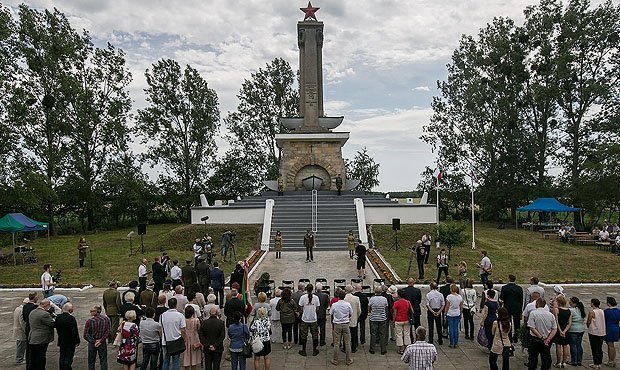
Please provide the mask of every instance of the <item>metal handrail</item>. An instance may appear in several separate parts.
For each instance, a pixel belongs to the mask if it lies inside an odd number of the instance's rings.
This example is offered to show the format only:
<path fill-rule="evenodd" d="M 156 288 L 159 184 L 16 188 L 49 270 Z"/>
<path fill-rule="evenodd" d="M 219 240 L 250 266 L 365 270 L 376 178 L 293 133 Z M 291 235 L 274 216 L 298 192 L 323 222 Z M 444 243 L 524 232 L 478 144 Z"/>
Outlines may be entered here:
<path fill-rule="evenodd" d="M 312 191 L 312 223 L 311 228 L 313 233 L 316 233 L 318 229 L 318 193 L 316 189 L 315 189 L 313 190 Z"/>

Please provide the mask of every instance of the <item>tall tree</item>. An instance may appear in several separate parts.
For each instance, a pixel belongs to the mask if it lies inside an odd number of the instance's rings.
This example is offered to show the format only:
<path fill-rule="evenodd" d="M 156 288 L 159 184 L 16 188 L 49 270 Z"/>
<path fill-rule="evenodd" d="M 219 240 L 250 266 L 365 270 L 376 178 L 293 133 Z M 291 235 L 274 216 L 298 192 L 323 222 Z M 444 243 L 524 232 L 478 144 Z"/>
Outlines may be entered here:
<path fill-rule="evenodd" d="M 9 181 L 10 167 L 13 165 L 11 152 L 17 148 L 16 143 L 16 134 L 13 127 L 9 122 L 6 108 L 8 107 L 12 88 L 17 77 L 17 62 L 15 50 L 16 33 L 15 24 L 8 10 L 0 4 L 0 185 L 8 185 Z"/>
<path fill-rule="evenodd" d="M 477 39 L 464 35 L 459 46 L 452 56 L 452 63 L 448 65 L 448 80 L 438 83 L 442 96 L 434 98 L 432 104 L 434 112 L 430 125 L 426 126 L 423 140 L 436 147 L 441 161 L 452 174 L 472 166 L 481 175 L 481 189 L 489 189 L 481 192 L 480 201 L 485 204 L 491 214 L 499 215 L 502 209 L 509 207 L 513 209 L 528 195 L 527 187 L 532 181 L 531 176 L 535 153 L 532 149 L 533 137 L 523 124 L 523 114 L 525 83 L 529 77 L 525 64 L 526 49 L 520 39 L 521 33 L 512 20 L 503 18 L 496 18 L 481 31 Z"/>
<path fill-rule="evenodd" d="M 551 186 L 551 181 L 546 169 L 553 159 L 553 155 L 560 145 L 554 138 L 557 134 L 558 122 L 557 118 L 559 90 L 555 76 L 557 72 L 558 47 L 556 38 L 559 30 L 563 11 L 561 0 L 542 0 L 540 4 L 528 7 L 524 11 L 526 18 L 525 24 L 521 30 L 521 41 L 527 44 L 528 53 L 526 59 L 530 77 L 526 82 L 526 93 L 524 101 L 524 120 L 526 127 L 534 136 L 533 145 L 536 175 L 536 193 L 540 196 L 544 195 Z"/>
<path fill-rule="evenodd" d="M 159 177 L 159 182 L 174 202 L 173 206 L 179 214 L 188 219 L 190 206 L 197 200 L 215 158 L 216 150 L 215 137 L 219 128 L 219 114 L 217 94 L 197 71 L 189 65 L 183 70 L 175 60 L 163 59 L 153 64 L 151 70 L 146 71 L 145 75 L 149 87 L 145 90 L 149 106 L 138 112 L 137 130 L 142 136 L 142 142 L 148 149 L 146 157 L 152 165 L 162 165 L 164 170 Z"/>
<path fill-rule="evenodd" d="M 237 96 L 240 102 L 236 112 L 229 113 L 225 120 L 229 133 L 227 137 L 232 146 L 242 151 L 246 157 L 256 160 L 250 165 L 257 169 L 257 191 L 263 180 L 277 178 L 281 153 L 275 142 L 275 134 L 290 132 L 278 122 L 281 117 L 293 116 L 297 115 L 299 97 L 297 91 L 294 87 L 295 75 L 287 62 L 280 58 L 276 58 L 263 69 L 259 68 L 257 72 L 252 74 L 250 79 L 245 80 Z"/>
<path fill-rule="evenodd" d="M 560 90 L 559 105 L 561 109 L 562 130 L 565 133 L 563 143 L 564 150 L 559 152 L 561 162 L 566 163 L 565 173 L 571 198 L 575 204 L 585 203 L 583 188 L 579 186 L 589 143 L 592 138 L 591 125 L 600 118 L 595 114 L 600 106 L 617 92 L 620 85 L 620 6 L 615 7 L 610 0 L 591 10 L 589 0 L 571 0 L 563 15 L 558 37 L 558 63 L 556 76 Z"/>
<path fill-rule="evenodd" d="M 351 179 L 359 179 L 360 183 L 357 188 L 359 190 L 366 191 L 370 191 L 380 183 L 378 177 L 380 164 L 376 163 L 373 158 L 369 155 L 366 147 L 355 153 L 353 160 L 345 160 L 347 177 Z"/>
<path fill-rule="evenodd" d="M 72 79 L 71 99 L 68 105 L 71 123 L 71 129 L 68 134 L 68 155 L 72 176 L 73 187 L 77 192 L 78 203 L 86 214 L 88 231 L 95 228 L 95 207 L 101 204 L 101 198 L 96 193 L 106 166 L 113 155 L 123 153 L 126 149 L 128 140 L 126 123 L 131 107 L 131 100 L 128 93 L 127 87 L 131 80 L 131 76 L 125 64 L 124 51 L 115 49 L 109 42 L 105 49 L 88 47 L 84 51 L 81 68 L 76 71 Z"/>
<path fill-rule="evenodd" d="M 23 75 L 19 85 L 15 87 L 9 110 L 10 117 L 19 130 L 21 144 L 27 154 L 27 158 L 46 179 L 47 193 L 46 206 L 51 230 L 54 231 L 54 216 L 57 203 L 56 187 L 64 180 L 66 165 L 67 137 L 70 127 L 67 110 L 70 99 L 70 87 L 71 74 L 82 66 L 79 62 L 88 42 L 87 36 L 78 34 L 71 26 L 65 15 L 58 11 L 39 11 L 22 4 L 19 8 L 18 37 L 18 52 L 23 65 Z"/>

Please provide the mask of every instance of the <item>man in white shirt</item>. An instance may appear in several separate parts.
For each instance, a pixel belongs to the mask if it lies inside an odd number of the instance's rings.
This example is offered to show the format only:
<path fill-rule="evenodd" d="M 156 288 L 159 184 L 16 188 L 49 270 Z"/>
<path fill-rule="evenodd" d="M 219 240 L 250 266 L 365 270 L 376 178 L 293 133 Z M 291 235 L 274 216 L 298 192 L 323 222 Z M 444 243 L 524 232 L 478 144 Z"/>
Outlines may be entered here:
<path fill-rule="evenodd" d="M 316 295 L 312 294 L 313 288 L 312 284 L 308 284 L 305 288 L 307 294 L 302 295 L 299 300 L 299 306 L 302 311 L 300 333 L 299 341 L 302 347 L 303 348 L 299 351 L 299 355 L 306 356 L 306 344 L 308 331 L 310 331 L 313 342 L 313 356 L 317 356 L 319 353 L 318 346 L 319 342 L 318 331 L 318 326 L 317 309 L 320 305 L 320 300 Z"/>
<path fill-rule="evenodd" d="M 172 288 L 174 289 L 178 285 L 182 285 L 182 279 L 181 281 L 182 275 L 182 271 L 180 267 L 178 265 L 178 260 L 174 260 L 173 263 L 173 267 L 172 267 L 170 272 L 170 276 L 172 280 Z"/>
<path fill-rule="evenodd" d="M 148 271 L 147 270 L 147 266 L 148 260 L 146 259 L 142 259 L 142 263 L 140 265 L 138 269 L 139 293 L 140 293 L 145 290 L 146 290 L 147 278 Z"/>
<path fill-rule="evenodd" d="M 482 260 L 478 263 L 480 279 L 482 285 L 485 286 L 487 285 L 488 277 L 491 273 L 492 269 L 492 265 L 490 259 L 487 255 L 487 251 L 485 250 L 481 250 L 480 252 L 482 256 Z"/>
<path fill-rule="evenodd" d="M 204 244 L 203 246 L 202 240 L 197 238 L 196 240 L 195 238 L 195 243 L 192 248 L 193 248 L 194 254 L 194 259 L 195 263 L 194 266 L 196 266 L 199 262 L 199 258 L 203 252 Z"/>
<path fill-rule="evenodd" d="M 186 323 L 184 315 L 177 311 L 177 302 L 176 298 L 171 298 L 168 302 L 169 309 L 160 315 L 160 322 L 162 326 L 162 333 L 163 369 L 169 369 L 171 364 L 171 369 L 179 369 L 180 365 L 180 353 L 175 355 L 169 355 L 166 346 L 166 342 L 169 342 L 177 340 L 182 337 L 186 342 L 187 340 L 185 331 Z"/>
<path fill-rule="evenodd" d="M 349 324 L 350 333 L 351 337 L 351 350 L 353 354 L 357 351 L 358 343 L 358 325 L 359 317 L 361 313 L 361 305 L 359 297 L 353 295 L 353 288 L 350 284 L 345 287 L 346 297 L 345 295 L 344 300 L 350 304 L 352 308 L 352 312 L 351 317 Z"/>
<path fill-rule="evenodd" d="M 557 324 L 554 315 L 547 309 L 545 301 L 539 297 L 535 303 L 537 308 L 529 314 L 527 323 L 532 339 L 531 344 L 528 349 L 529 354 L 528 359 L 528 369 L 533 370 L 537 369 L 538 361 L 538 354 L 541 358 L 541 370 L 549 370 L 551 366 L 551 352 L 550 354 L 551 341 L 556 333 L 557 329 Z"/>
<path fill-rule="evenodd" d="M 335 293 L 339 300 L 332 304 L 330 311 L 334 327 L 333 332 L 335 344 L 331 363 L 338 366 L 338 358 L 340 350 L 339 345 L 342 336 L 344 340 L 344 346 L 346 357 L 346 364 L 350 366 L 353 362 L 351 358 L 351 336 L 350 323 L 352 319 L 353 310 L 351 304 L 346 299 L 345 292 L 340 289 Z M 353 297 L 358 299 L 358 306 L 359 304 L 359 298 Z"/>
<path fill-rule="evenodd" d="M 41 284 L 44 298 L 48 298 L 54 294 L 54 290 L 55 284 L 52 277 L 50 272 L 51 270 L 52 265 L 50 264 L 45 264 L 43 268 L 44 268 L 44 272 L 41 276 Z"/>
<path fill-rule="evenodd" d="M 426 296 L 427 317 L 429 329 L 428 332 L 428 342 L 432 344 L 433 343 L 434 329 L 433 324 L 436 327 L 438 336 L 438 344 L 443 345 L 442 334 L 442 315 L 445 305 L 445 297 L 438 290 L 438 285 L 434 282 L 430 284 L 430 290 Z"/>
<path fill-rule="evenodd" d="M 603 229 L 599 234 L 599 241 L 604 242 L 608 242 L 609 240 L 609 232 L 605 229 Z"/>
<path fill-rule="evenodd" d="M 539 285 L 539 279 L 536 277 L 531 277 L 530 280 L 530 286 L 526 289 L 525 296 L 525 300 L 524 304 L 526 305 L 530 303 L 535 301 L 537 298 L 533 298 L 533 293 L 536 292 L 539 294 L 539 298 L 545 298 L 544 293 L 544 288 Z"/>
<path fill-rule="evenodd" d="M 401 358 L 404 363 L 409 364 L 408 369 L 411 370 L 433 370 L 433 364 L 437 358 L 437 351 L 434 345 L 425 342 L 426 330 L 423 326 L 419 326 L 415 331 L 416 341 L 413 343 L 407 346 Z"/>

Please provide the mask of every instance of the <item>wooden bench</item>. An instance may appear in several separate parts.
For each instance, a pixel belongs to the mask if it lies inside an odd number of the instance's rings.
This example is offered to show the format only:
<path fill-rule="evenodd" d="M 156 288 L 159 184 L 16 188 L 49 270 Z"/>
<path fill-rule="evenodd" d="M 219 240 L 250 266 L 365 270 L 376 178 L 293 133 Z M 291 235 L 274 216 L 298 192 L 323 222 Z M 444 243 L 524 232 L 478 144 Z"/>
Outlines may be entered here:
<path fill-rule="evenodd" d="M 544 239 L 548 239 L 552 237 L 559 237 L 559 236 L 556 231 L 556 233 L 543 233 L 543 237 Z"/>
<path fill-rule="evenodd" d="M 598 249 L 610 250 L 611 243 L 609 242 L 604 242 L 596 241 L 596 244 Z"/>
<path fill-rule="evenodd" d="M 594 239 L 581 238 L 577 238 L 576 241 L 578 243 L 581 245 L 592 244 L 590 245 L 595 245 L 596 242 L 598 242 Z"/>

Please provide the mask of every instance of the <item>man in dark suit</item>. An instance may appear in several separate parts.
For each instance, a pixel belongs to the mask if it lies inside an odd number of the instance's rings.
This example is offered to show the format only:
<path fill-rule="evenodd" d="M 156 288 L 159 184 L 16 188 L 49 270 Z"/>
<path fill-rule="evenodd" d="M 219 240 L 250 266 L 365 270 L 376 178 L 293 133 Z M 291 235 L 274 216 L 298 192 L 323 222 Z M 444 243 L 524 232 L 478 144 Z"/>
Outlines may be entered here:
<path fill-rule="evenodd" d="M 185 288 L 186 293 L 191 291 L 193 284 L 197 282 L 196 272 L 193 265 L 194 259 L 189 256 L 186 260 L 186 265 L 181 268 L 182 272 L 182 278 L 183 284 Z"/>
<path fill-rule="evenodd" d="M 226 332 L 224 322 L 217 317 L 219 312 L 218 307 L 211 307 L 209 314 L 209 319 L 202 321 L 199 332 L 200 341 L 203 346 L 203 350 L 205 355 L 206 369 L 219 369 L 223 350 L 223 340 L 224 342 Z M 240 300 L 236 298 L 234 300 Z"/>
<path fill-rule="evenodd" d="M 408 286 L 402 289 L 403 297 L 409 301 L 413 308 L 414 325 L 411 327 L 410 336 L 413 343 L 415 329 L 421 325 L 420 316 L 421 318 L 421 310 L 420 305 L 422 301 L 422 297 L 421 290 L 415 287 L 415 279 L 410 277 L 407 281 Z"/>
<path fill-rule="evenodd" d="M 328 295 L 322 291 L 323 288 L 322 283 L 318 282 L 316 285 L 316 290 L 315 295 L 317 295 L 319 299 L 320 304 L 317 308 L 317 321 L 319 329 L 320 339 L 320 346 L 326 346 L 326 315 L 329 304 L 330 299 Z"/>
<path fill-rule="evenodd" d="M 226 317 L 226 327 L 229 327 L 233 322 L 233 318 L 234 312 L 239 312 L 243 316 L 247 316 L 245 315 L 246 307 L 243 300 L 239 299 L 238 293 L 236 289 L 231 289 L 231 299 L 226 302 L 224 309 L 224 313 Z"/>
<path fill-rule="evenodd" d="M 513 275 L 508 275 L 508 283 L 502 287 L 500 294 L 500 300 L 508 311 L 513 321 L 513 326 L 512 337 L 515 344 L 518 340 L 518 333 L 520 328 L 520 324 L 524 294 L 522 287 L 516 284 L 516 277 Z"/>
<path fill-rule="evenodd" d="M 167 275 L 164 265 L 161 262 L 161 257 L 157 256 L 152 266 L 152 273 L 154 285 L 154 290 L 156 297 L 162 289 L 166 279 Z"/>
<path fill-rule="evenodd" d="M 49 311 L 51 305 L 49 299 L 43 299 L 37 309 L 31 311 L 29 317 L 29 321 L 30 331 L 28 340 L 31 351 L 29 364 L 33 370 L 44 369 L 46 368 L 46 356 L 49 343 L 54 341 L 54 320 Z"/>
<path fill-rule="evenodd" d="M 217 298 L 216 302 L 222 309 L 224 306 L 224 274 L 223 270 L 219 268 L 219 266 L 217 261 L 213 263 L 213 268 L 210 275 L 211 277 L 211 285 Z"/>
<path fill-rule="evenodd" d="M 365 344 L 366 334 L 366 320 L 368 316 L 368 305 L 369 301 L 367 295 L 362 292 L 362 284 L 356 284 L 354 288 L 355 288 L 355 292 L 353 295 L 359 298 L 360 302 L 361 309 L 360 314 L 358 318 L 358 324 L 360 333 L 359 335 L 360 340 L 360 344 Z"/>
<path fill-rule="evenodd" d="M 71 370 L 76 347 L 80 342 L 80 338 L 77 325 L 77 321 L 73 315 L 73 305 L 70 303 L 66 303 L 62 309 L 62 313 L 56 316 L 55 322 L 55 326 L 58 336 L 58 340 L 57 344 L 59 348 L 59 370 Z"/>
<path fill-rule="evenodd" d="M 30 359 L 31 351 L 28 339 L 30 331 L 29 316 L 31 312 L 37 308 L 38 304 L 38 294 L 35 292 L 30 292 L 28 298 L 29 298 L 29 302 L 25 304 L 22 310 L 22 317 L 25 323 L 26 347 L 26 369 L 29 370 L 31 369 L 31 363 Z"/>
<path fill-rule="evenodd" d="M 196 271 L 198 282 L 201 288 L 202 293 L 206 298 L 209 293 L 210 279 L 211 281 L 209 265 L 206 260 L 207 256 L 203 254 L 199 258 L 199 262 L 196 267 Z"/>

